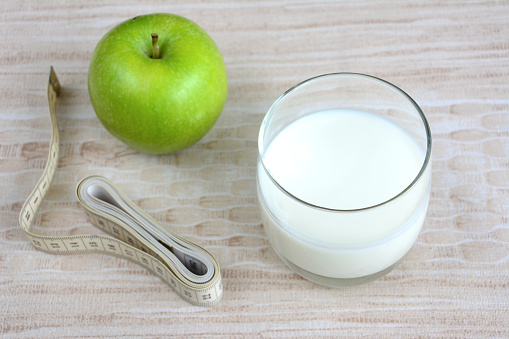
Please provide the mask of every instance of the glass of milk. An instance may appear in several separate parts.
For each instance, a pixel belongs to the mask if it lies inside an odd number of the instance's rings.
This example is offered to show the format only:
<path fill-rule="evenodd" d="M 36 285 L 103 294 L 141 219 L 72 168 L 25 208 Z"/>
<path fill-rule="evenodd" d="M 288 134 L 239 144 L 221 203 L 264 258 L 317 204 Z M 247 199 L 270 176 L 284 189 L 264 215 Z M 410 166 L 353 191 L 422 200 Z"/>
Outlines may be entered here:
<path fill-rule="evenodd" d="M 261 215 L 266 233 L 273 247 L 284 262 L 295 272 L 312 281 L 329 286 L 350 286 L 372 281 L 390 272 L 403 258 L 415 243 L 424 221 L 430 196 L 431 167 L 431 132 L 427 121 L 421 109 L 404 91 L 385 81 L 368 75 L 350 73 L 335 73 L 314 77 L 291 88 L 272 105 L 261 125 L 258 142 L 257 187 Z"/>

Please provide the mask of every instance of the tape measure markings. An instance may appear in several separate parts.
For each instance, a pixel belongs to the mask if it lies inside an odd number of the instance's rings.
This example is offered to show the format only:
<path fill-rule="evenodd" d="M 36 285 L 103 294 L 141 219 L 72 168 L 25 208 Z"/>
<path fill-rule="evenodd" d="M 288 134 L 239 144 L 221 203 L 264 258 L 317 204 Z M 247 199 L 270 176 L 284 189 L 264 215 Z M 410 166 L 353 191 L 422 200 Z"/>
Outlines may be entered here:
<path fill-rule="evenodd" d="M 76 193 L 79 201 L 82 205 L 88 218 L 95 226 L 114 237 L 98 235 L 45 236 L 30 232 L 37 212 L 49 188 L 58 166 L 59 150 L 59 135 L 56 114 L 56 101 L 60 88 L 60 84 L 51 66 L 47 95 L 52 128 L 52 133 L 47 162 L 40 178 L 21 209 L 18 223 L 36 248 L 44 252 L 55 254 L 103 253 L 127 259 L 148 269 L 168 284 L 180 297 L 194 305 L 203 306 L 213 306 L 221 300 L 223 292 L 219 267 L 215 258 L 208 252 L 199 246 L 162 227 L 158 222 L 133 203 L 110 181 L 104 177 L 94 176 L 83 179 L 78 185 Z"/>

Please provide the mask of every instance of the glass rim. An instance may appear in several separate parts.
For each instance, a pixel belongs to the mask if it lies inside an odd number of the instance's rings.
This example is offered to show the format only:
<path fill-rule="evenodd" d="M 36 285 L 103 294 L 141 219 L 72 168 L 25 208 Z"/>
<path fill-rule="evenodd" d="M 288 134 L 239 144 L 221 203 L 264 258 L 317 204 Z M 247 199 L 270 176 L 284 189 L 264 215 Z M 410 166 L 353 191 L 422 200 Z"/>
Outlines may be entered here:
<path fill-rule="evenodd" d="M 431 132 L 428 122 L 423 112 L 417 103 L 404 91 L 395 85 L 387 81 L 377 77 L 361 73 L 349 72 L 337 72 L 333 73 L 327 73 L 312 77 L 298 83 L 287 90 L 273 103 L 263 118 L 258 135 L 258 157 L 263 168 L 273 183 L 285 194 L 295 200 L 305 205 L 316 209 L 333 212 L 353 212 L 364 211 L 374 209 L 390 203 L 403 195 L 413 187 L 422 176 L 428 166 L 431 156 L 432 139 Z M 274 114 L 275 109 L 282 100 L 292 92 L 306 84 L 327 77 L 335 77 L 338 76 L 351 76 L 363 78 L 367 80 L 378 82 L 391 88 L 400 94 L 411 103 L 414 108 L 419 115 L 423 123 L 426 135 L 426 154 L 422 165 L 419 171 L 411 183 L 395 196 L 380 203 L 360 208 L 352 209 L 339 209 L 322 206 L 310 203 L 300 198 L 289 192 L 277 182 L 265 165 L 262 155 L 263 145 L 263 140 L 265 133 L 265 127 Z"/>

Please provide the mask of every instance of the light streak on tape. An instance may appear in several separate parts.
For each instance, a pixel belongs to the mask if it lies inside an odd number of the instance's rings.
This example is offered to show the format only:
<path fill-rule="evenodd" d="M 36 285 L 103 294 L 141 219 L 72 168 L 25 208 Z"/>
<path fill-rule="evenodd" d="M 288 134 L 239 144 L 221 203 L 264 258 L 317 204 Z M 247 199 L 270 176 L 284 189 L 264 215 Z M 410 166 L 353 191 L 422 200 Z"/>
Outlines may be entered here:
<path fill-rule="evenodd" d="M 60 91 L 60 84 L 51 66 L 47 94 L 52 126 L 52 134 L 47 164 L 37 184 L 23 205 L 19 217 L 20 226 L 37 249 L 52 254 L 68 254 L 101 253 L 128 259 L 151 271 L 165 282 L 185 300 L 194 305 L 201 306 L 213 306 L 221 300 L 223 293 L 219 264 L 211 254 L 199 246 L 168 230 L 133 203 L 109 180 L 100 176 L 91 176 L 84 179 L 77 185 L 76 194 L 91 222 L 100 229 L 114 236 L 96 235 L 46 236 L 36 234 L 32 232 L 36 214 L 50 186 L 58 166 L 59 150 L 59 133 L 56 112 L 57 97 Z"/>

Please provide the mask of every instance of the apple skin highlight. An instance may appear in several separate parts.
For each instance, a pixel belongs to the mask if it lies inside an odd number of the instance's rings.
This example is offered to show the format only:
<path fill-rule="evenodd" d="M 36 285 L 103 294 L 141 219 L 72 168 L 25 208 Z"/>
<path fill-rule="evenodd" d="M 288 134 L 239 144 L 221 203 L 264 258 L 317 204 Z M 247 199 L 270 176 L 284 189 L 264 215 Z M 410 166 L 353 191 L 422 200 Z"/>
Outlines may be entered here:
<path fill-rule="evenodd" d="M 135 149 L 152 154 L 164 154 L 176 152 L 192 145 L 201 139 L 212 127 L 219 117 L 226 101 L 228 88 L 226 70 L 221 53 L 212 38 L 201 28 L 191 20 L 172 14 L 159 13 L 140 16 L 124 21 L 105 34 L 96 46 L 91 59 L 88 77 L 88 86 L 91 102 L 100 121 L 112 135 Z M 152 58 L 153 48 L 151 34 L 158 34 L 159 58 Z"/>

